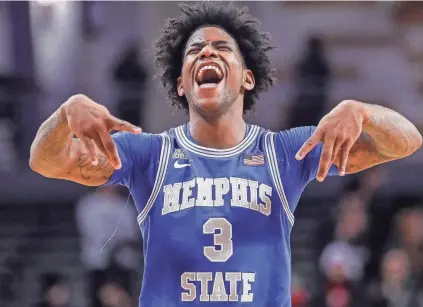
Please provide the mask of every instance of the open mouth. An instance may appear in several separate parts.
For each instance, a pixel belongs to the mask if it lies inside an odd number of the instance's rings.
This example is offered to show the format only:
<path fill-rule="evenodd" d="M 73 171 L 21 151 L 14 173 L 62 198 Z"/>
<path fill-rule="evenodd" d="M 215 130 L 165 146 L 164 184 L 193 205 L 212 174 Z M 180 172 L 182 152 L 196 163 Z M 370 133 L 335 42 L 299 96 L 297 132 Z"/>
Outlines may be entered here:
<path fill-rule="evenodd" d="M 224 76 L 222 71 L 220 67 L 215 64 L 208 64 L 210 65 L 205 65 L 200 68 L 197 72 L 196 77 L 196 81 L 199 86 L 211 86 L 216 85 L 222 80 Z"/>

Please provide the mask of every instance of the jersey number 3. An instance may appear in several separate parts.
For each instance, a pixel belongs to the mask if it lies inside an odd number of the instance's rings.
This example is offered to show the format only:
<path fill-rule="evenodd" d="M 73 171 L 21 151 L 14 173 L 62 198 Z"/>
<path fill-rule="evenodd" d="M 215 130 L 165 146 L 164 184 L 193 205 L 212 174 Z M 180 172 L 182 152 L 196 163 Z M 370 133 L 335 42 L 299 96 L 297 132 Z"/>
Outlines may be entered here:
<path fill-rule="evenodd" d="M 210 261 L 215 262 L 226 262 L 233 254 L 232 229 L 232 225 L 224 218 L 210 218 L 203 226 L 203 234 L 214 234 L 214 246 L 207 246 L 203 248 L 204 254 Z"/>

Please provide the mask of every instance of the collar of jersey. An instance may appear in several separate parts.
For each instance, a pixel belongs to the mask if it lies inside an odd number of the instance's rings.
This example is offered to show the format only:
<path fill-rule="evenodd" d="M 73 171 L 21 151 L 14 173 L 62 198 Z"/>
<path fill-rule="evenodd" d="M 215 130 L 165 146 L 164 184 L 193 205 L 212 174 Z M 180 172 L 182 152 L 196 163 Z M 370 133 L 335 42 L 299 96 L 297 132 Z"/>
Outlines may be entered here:
<path fill-rule="evenodd" d="M 178 141 L 183 148 L 189 151 L 199 155 L 207 157 L 211 157 L 224 158 L 237 155 L 241 153 L 253 143 L 257 136 L 259 132 L 259 127 L 252 124 L 245 138 L 237 145 L 231 148 L 225 149 L 217 149 L 204 147 L 194 143 L 187 136 L 184 129 L 184 125 L 183 125 L 175 128 L 175 135 Z"/>

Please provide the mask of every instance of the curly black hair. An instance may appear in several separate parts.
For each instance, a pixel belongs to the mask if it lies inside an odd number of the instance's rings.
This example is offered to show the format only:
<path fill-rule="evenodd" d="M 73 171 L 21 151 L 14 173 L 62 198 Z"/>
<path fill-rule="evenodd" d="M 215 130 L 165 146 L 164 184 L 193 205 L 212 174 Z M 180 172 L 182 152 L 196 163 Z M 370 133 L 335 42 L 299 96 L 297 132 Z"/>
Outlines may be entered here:
<path fill-rule="evenodd" d="M 240 8 L 230 4 L 221 4 L 207 1 L 189 5 L 183 4 L 179 6 L 182 12 L 179 17 L 168 19 L 164 28 L 156 43 L 155 62 L 159 72 L 158 76 L 165 88 L 169 86 L 168 93 L 172 106 L 188 110 L 188 103 L 185 97 L 177 96 L 177 79 L 181 73 L 183 62 L 183 52 L 190 35 L 199 28 L 210 25 L 220 27 L 231 35 L 237 43 L 246 67 L 254 73 L 255 85 L 254 89 L 245 93 L 244 102 L 244 113 L 253 108 L 256 99 L 260 93 L 272 86 L 274 81 L 273 71 L 267 52 L 274 48 L 270 43 L 270 34 L 260 32 L 257 28 L 258 21 L 250 15 L 246 7 Z"/>

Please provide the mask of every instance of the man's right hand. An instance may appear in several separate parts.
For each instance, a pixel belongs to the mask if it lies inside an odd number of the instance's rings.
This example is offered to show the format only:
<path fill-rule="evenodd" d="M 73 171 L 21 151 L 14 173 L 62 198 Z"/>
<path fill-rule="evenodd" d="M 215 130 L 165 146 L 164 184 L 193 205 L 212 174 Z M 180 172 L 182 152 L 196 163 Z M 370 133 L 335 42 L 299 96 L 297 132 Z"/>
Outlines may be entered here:
<path fill-rule="evenodd" d="M 68 99 L 62 106 L 62 113 L 65 117 L 70 130 L 77 136 L 81 143 L 86 149 L 94 166 L 98 164 L 96 153 L 96 148 L 101 151 L 115 169 L 120 169 L 122 165 L 114 142 L 109 131 L 125 131 L 136 134 L 141 133 L 141 128 L 135 126 L 125 121 L 119 119 L 111 115 L 107 108 L 93 101 L 85 95 L 75 95 Z"/>

